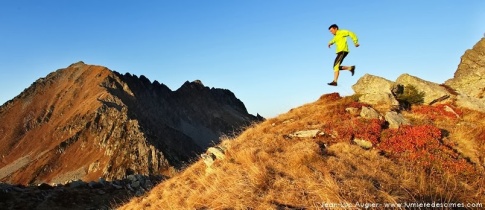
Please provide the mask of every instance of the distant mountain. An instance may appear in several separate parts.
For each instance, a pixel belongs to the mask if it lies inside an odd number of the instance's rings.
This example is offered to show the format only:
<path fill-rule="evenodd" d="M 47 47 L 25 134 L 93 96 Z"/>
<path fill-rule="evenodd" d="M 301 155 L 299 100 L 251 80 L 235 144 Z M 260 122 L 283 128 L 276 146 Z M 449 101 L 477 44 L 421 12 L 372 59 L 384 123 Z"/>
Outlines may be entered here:
<path fill-rule="evenodd" d="M 121 179 L 130 174 L 157 175 L 168 175 L 202 152 L 213 143 L 218 143 L 221 135 L 230 135 L 241 130 L 245 126 L 263 118 L 248 113 L 243 103 L 229 90 L 205 87 L 200 81 L 186 82 L 179 89 L 174 91 L 156 81 L 152 82 L 143 75 L 139 77 L 128 73 L 123 75 L 102 66 L 88 65 L 81 61 L 66 68 L 55 71 L 35 82 L 18 96 L 2 105 L 0 109 L 0 181 L 13 184 L 52 183 L 61 183 L 79 178 L 85 181 L 96 180 L 101 177 L 108 180 Z"/>

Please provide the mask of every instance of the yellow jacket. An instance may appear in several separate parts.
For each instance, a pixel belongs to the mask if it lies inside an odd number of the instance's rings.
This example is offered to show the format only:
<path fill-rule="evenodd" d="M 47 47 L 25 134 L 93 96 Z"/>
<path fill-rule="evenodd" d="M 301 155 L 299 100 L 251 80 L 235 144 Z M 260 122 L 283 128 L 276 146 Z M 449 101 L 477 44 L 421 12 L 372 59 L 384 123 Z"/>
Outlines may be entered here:
<path fill-rule="evenodd" d="M 332 40 L 328 43 L 329 45 L 336 44 L 336 52 L 343 52 L 341 51 L 349 52 L 347 41 L 347 37 L 350 36 L 353 41 L 354 44 L 358 44 L 358 39 L 356 35 L 352 32 L 348 30 L 342 29 L 338 29 Z"/>

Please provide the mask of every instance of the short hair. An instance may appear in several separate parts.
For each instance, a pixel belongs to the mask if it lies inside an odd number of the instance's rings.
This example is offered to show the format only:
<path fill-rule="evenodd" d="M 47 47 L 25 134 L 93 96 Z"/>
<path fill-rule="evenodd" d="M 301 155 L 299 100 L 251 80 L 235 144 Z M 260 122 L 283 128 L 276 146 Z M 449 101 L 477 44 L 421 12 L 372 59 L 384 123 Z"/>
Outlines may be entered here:
<path fill-rule="evenodd" d="M 334 28 L 339 29 L 338 25 L 334 24 L 333 24 L 327 29 L 331 30 L 329 29 Z"/>

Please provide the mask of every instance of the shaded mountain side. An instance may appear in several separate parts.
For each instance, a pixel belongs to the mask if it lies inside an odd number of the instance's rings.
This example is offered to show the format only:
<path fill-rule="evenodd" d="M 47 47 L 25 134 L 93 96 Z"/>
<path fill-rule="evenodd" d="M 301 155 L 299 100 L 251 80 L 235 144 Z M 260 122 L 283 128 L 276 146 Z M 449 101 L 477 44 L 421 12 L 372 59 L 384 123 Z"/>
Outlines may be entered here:
<path fill-rule="evenodd" d="M 241 101 L 228 90 L 209 88 L 204 86 L 199 82 L 187 82 L 175 92 L 156 81 L 152 83 L 145 77 L 128 74 L 123 75 L 101 66 L 87 65 L 82 62 L 77 62 L 64 69 L 60 69 L 38 80 L 16 97 L 0 107 L 0 154 L 2 158 L 0 165 L 0 180 L 7 183 L 22 184 L 49 182 L 59 183 L 75 179 L 81 179 L 85 181 L 96 180 L 100 177 L 107 179 L 121 179 L 130 174 L 158 175 L 168 174 L 210 146 L 212 142 L 217 143 L 220 136 L 226 134 L 230 135 L 260 118 L 249 114 Z"/>

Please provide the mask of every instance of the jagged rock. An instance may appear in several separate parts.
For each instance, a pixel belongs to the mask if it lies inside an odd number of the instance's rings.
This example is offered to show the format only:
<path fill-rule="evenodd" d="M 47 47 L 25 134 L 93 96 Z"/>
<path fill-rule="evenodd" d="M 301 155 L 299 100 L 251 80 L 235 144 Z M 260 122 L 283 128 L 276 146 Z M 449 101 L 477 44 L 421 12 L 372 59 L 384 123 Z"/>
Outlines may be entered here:
<path fill-rule="evenodd" d="M 308 130 L 302 131 L 298 131 L 292 134 L 289 134 L 289 137 L 294 138 L 292 137 L 303 138 L 315 138 L 320 131 L 321 130 L 316 129 L 314 130 Z"/>
<path fill-rule="evenodd" d="M 461 94 L 466 95 L 470 97 L 478 99 L 483 102 L 485 101 L 485 38 L 483 38 L 474 45 L 472 49 L 467 50 L 461 58 L 461 60 L 455 73 L 453 78 L 446 81 L 445 84 L 449 86 L 454 89 Z"/>
<path fill-rule="evenodd" d="M 204 86 L 201 80 L 195 80 L 192 82 L 203 86 Z"/>
<path fill-rule="evenodd" d="M 368 74 L 366 74 L 358 80 L 357 83 L 352 86 L 352 88 L 356 94 L 361 95 L 359 98 L 359 101 L 370 104 L 375 105 L 382 104 L 387 105 L 391 107 L 399 106 L 399 102 L 396 100 L 391 91 L 394 85 L 394 82 L 388 80 L 381 77 L 375 76 Z"/>
<path fill-rule="evenodd" d="M 88 184 L 87 183 L 81 180 L 76 180 L 74 181 L 68 183 L 68 184 L 70 188 L 75 188 L 84 187 Z"/>
<path fill-rule="evenodd" d="M 389 123 L 389 127 L 392 128 L 398 128 L 402 125 L 410 125 L 410 122 L 402 116 L 402 114 L 392 111 L 391 112 L 387 112 L 385 116 L 385 120 Z"/>
<path fill-rule="evenodd" d="M 101 183 L 93 181 L 90 181 L 88 184 L 89 187 L 95 189 L 101 188 L 105 186 Z"/>
<path fill-rule="evenodd" d="M 362 118 L 369 119 L 380 119 L 381 117 L 381 115 L 374 109 L 370 107 L 369 108 L 364 106 L 363 106 L 361 110 L 360 115 Z"/>
<path fill-rule="evenodd" d="M 146 180 L 143 186 L 144 189 L 149 189 L 153 188 L 154 185 L 153 185 L 152 181 L 148 179 L 149 180 Z"/>
<path fill-rule="evenodd" d="M 450 93 L 443 87 L 438 84 L 424 80 L 414 76 L 412 76 L 408 74 L 403 74 L 397 78 L 396 83 L 401 84 L 404 86 L 411 85 L 415 87 L 417 91 L 426 93 L 425 94 L 424 99 L 424 104 L 429 104 L 437 99 L 445 97 L 450 96 Z"/>
<path fill-rule="evenodd" d="M 136 189 L 140 187 L 141 186 L 140 181 L 135 181 L 131 183 L 130 186 Z"/>
<path fill-rule="evenodd" d="M 103 178 L 99 178 L 98 182 L 103 185 L 103 186 L 107 184 L 106 180 Z"/>
<path fill-rule="evenodd" d="M 135 196 L 139 197 L 146 193 L 147 192 L 143 189 L 139 189 L 135 192 Z"/>
<path fill-rule="evenodd" d="M 125 178 L 132 182 L 134 182 L 138 180 L 136 176 L 132 174 L 133 175 L 129 175 Z"/>

